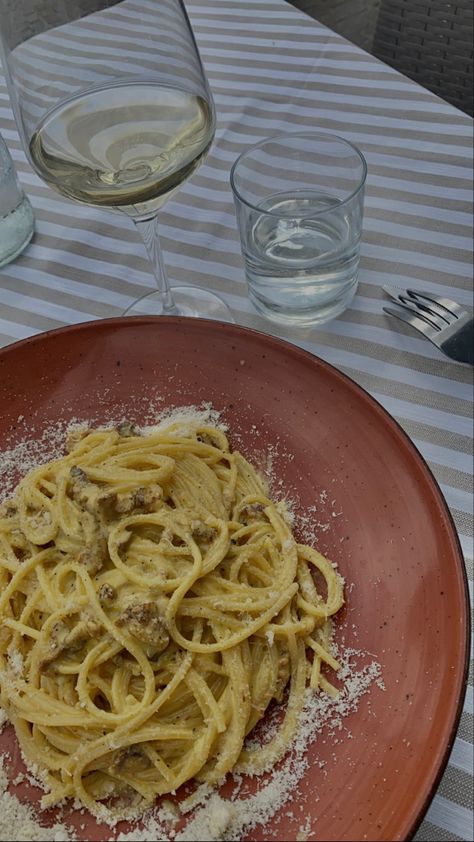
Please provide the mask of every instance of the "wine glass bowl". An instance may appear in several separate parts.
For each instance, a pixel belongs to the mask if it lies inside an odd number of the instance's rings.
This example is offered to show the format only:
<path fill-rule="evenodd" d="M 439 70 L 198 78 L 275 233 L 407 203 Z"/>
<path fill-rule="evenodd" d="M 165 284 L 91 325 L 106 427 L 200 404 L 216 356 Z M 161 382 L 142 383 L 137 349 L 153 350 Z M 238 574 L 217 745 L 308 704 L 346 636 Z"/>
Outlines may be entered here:
<path fill-rule="evenodd" d="M 167 200 L 198 168 L 211 146 L 215 130 L 215 111 L 212 95 L 182 0 L 98 0 L 21 0 L 21 10 L 9 0 L 0 0 L 0 28 L 3 64 L 18 128 L 31 165 L 42 179 L 61 194 L 75 201 L 124 213 L 131 217 L 143 239 L 159 289 L 131 305 L 127 313 L 192 315 L 233 320 L 225 304 L 210 292 L 192 287 L 170 289 L 165 273 L 158 234 L 157 213 Z"/>

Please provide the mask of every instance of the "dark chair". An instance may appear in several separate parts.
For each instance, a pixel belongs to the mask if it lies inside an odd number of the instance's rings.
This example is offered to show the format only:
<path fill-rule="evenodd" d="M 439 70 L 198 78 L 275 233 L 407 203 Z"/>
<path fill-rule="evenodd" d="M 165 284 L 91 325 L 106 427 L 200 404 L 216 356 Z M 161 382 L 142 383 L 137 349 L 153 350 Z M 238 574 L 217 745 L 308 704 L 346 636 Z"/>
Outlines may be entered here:
<path fill-rule="evenodd" d="M 385 0 L 381 1 L 372 50 L 374 55 L 470 115 L 473 113 L 473 0 Z"/>

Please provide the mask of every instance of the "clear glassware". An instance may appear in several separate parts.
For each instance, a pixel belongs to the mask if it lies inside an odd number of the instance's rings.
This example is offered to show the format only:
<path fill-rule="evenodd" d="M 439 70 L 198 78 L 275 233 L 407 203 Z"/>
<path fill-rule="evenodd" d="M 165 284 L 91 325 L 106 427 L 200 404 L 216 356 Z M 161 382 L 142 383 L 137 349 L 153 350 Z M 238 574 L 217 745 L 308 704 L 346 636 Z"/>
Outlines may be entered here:
<path fill-rule="evenodd" d="M 293 327 L 306 327 L 326 322 L 341 314 L 349 305 L 357 290 L 359 261 L 363 216 L 364 194 L 367 166 L 362 153 L 349 141 L 328 133 L 306 131 L 267 138 L 241 154 L 231 170 L 231 181 L 245 267 L 249 296 L 256 309 L 272 322 Z"/>
<path fill-rule="evenodd" d="M 0 268 L 15 259 L 29 243 L 34 233 L 34 216 L 30 201 L 25 194 L 18 180 L 10 153 L 1 135 L 0 136 Z"/>
<path fill-rule="evenodd" d="M 39 0 L 0 0 L 0 40 L 3 65 L 18 129 L 31 164 L 43 180 L 65 196 L 82 203 L 108 208 L 130 216 L 142 237 L 155 275 L 158 290 L 143 297 L 125 312 L 136 313 L 198 316 L 234 321 L 226 305 L 213 293 L 194 287 L 170 287 L 165 272 L 158 233 L 157 213 L 170 196 L 192 175 L 207 154 L 215 133 L 215 111 L 212 97 L 183 1 L 177 0 Z"/>

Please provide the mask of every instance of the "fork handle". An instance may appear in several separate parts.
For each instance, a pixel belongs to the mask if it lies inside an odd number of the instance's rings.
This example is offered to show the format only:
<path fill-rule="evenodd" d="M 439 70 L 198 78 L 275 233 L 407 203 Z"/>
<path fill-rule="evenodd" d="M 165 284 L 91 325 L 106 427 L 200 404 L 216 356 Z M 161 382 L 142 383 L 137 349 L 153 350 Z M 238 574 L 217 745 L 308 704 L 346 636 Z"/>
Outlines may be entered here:
<path fill-rule="evenodd" d="M 460 362 L 468 363 L 474 366 L 474 346 L 473 335 L 474 322 L 471 318 L 457 333 L 442 343 L 442 351 L 452 358 Z"/>

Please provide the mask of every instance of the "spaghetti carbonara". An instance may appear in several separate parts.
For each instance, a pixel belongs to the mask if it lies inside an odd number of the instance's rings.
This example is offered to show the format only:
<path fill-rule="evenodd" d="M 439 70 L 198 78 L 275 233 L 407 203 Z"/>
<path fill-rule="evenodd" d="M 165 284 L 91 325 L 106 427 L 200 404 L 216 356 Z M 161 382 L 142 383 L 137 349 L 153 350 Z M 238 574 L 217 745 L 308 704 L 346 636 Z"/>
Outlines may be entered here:
<path fill-rule="evenodd" d="M 330 618 L 343 604 L 342 582 L 331 563 L 311 547 L 297 544 L 281 506 L 270 501 L 263 480 L 239 452 L 231 450 L 225 433 L 213 426 L 173 423 L 142 434 L 126 422 L 114 429 L 84 429 L 69 436 L 67 455 L 29 472 L 0 511 L 0 643 L 1 703 L 13 724 L 27 762 L 44 771 L 45 807 L 70 797 L 79 799 L 92 814 L 102 817 L 104 802 L 116 815 L 141 809 L 192 778 L 215 785 L 231 770 L 257 773 L 270 767 L 282 756 L 294 735 L 307 687 L 336 694 L 321 665 L 339 669 L 330 651 Z M 270 741 L 256 749 L 246 738 L 274 700 L 281 703 L 288 686 L 288 697 L 279 728 Z"/>

